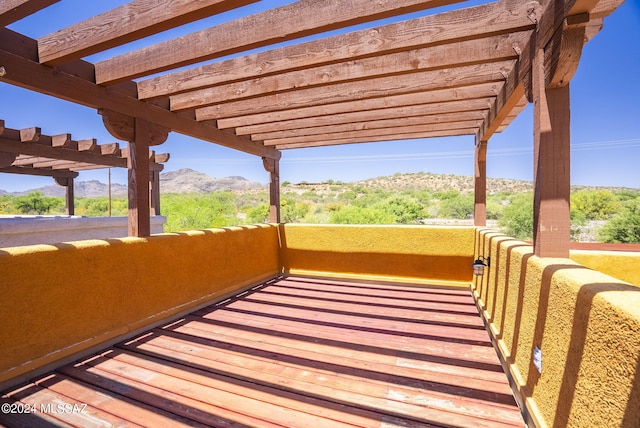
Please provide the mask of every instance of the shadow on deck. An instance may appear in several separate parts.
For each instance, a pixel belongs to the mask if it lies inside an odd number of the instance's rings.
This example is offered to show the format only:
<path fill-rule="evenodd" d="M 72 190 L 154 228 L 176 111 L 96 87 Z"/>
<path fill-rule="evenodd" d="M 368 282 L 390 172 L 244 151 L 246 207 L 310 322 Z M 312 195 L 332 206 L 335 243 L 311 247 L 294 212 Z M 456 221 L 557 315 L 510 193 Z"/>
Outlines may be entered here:
<path fill-rule="evenodd" d="M 433 426 L 500 427 L 525 425 L 469 290 L 460 288 L 421 287 L 290 277 L 271 281 L 134 338 L 87 359 L 63 367 L 3 396 L 11 409 L 32 414 L 0 414 L 0 421 L 7 426 L 103 426 L 107 423 L 128 426 L 303 427 L 376 426 Z"/>

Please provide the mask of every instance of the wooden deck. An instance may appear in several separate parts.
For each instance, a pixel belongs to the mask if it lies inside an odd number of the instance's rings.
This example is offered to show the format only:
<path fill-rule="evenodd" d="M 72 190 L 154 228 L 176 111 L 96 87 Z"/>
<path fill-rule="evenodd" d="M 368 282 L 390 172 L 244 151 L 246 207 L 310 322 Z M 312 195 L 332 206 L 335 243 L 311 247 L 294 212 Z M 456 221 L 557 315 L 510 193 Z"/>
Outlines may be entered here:
<path fill-rule="evenodd" d="M 273 281 L 113 347 L 96 356 L 62 368 L 2 397 L 4 403 L 27 403 L 34 414 L 9 415 L 0 412 L 0 422 L 8 426 L 124 426 L 169 427 L 192 426 L 236 427 L 337 427 L 348 426 L 385 427 L 399 426 L 410 427 L 448 426 L 463 427 L 502 427 L 525 426 L 507 381 L 468 290 L 438 287 L 422 288 L 291 277 Z"/>

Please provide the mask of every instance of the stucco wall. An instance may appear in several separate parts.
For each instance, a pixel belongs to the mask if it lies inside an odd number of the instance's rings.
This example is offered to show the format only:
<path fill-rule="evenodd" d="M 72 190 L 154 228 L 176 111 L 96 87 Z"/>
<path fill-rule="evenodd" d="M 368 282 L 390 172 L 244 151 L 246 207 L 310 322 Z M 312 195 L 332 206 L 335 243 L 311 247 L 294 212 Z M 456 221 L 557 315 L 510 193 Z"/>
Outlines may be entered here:
<path fill-rule="evenodd" d="M 570 256 L 571 259 L 585 266 L 630 283 L 640 287 L 640 251 L 605 251 L 583 250 L 572 250 Z"/>
<path fill-rule="evenodd" d="M 285 273 L 315 275 L 337 275 L 343 277 L 374 278 L 378 279 L 420 282 L 465 282 L 467 287 L 472 278 L 473 251 L 475 239 L 474 227 L 407 226 L 333 225 L 314 225 L 286 224 L 281 226 L 282 264 Z"/>
<path fill-rule="evenodd" d="M 530 245 L 490 231 L 478 230 L 476 253 L 491 257 L 491 266 L 484 276 L 475 280 L 473 287 L 480 306 L 529 411 L 538 426 L 558 427 L 640 427 L 640 289 L 603 273 L 594 271 L 568 259 L 539 258 L 533 255 Z M 533 353 L 536 346 L 542 352 L 542 372 L 539 373 L 533 362 Z"/>
<path fill-rule="evenodd" d="M 0 249 L 0 313 L 3 319 L 0 334 L 0 383 L 8 379 L 95 345 L 134 331 L 170 316 L 204 304 L 224 294 L 274 276 L 279 272 L 277 227 L 264 225 L 153 236 L 145 239 L 131 238 L 103 241 L 87 241 Z"/>

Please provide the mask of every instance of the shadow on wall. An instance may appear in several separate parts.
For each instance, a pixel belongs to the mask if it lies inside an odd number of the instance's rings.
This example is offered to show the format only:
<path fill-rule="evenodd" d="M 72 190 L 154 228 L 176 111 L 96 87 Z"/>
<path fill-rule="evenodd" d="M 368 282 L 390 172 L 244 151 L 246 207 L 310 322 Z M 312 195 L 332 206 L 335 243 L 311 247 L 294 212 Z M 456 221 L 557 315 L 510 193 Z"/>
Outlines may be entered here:
<path fill-rule="evenodd" d="M 533 255 L 531 246 L 489 230 L 479 230 L 475 247 L 478 255 L 491 255 L 491 266 L 483 277 L 477 277 L 473 285 L 477 301 L 513 377 L 517 394 L 535 423 L 558 428 L 571 427 L 613 426 L 640 427 L 640 289 L 609 276 L 565 259 L 540 258 Z M 541 351 L 541 368 L 536 367 L 533 356 L 535 347 Z"/>
<path fill-rule="evenodd" d="M 573 325 L 569 347 L 567 352 L 559 395 L 563 399 L 558 401 L 554 421 L 552 427 L 559 428 L 569 426 L 571 418 L 576 411 L 571 409 L 577 394 L 581 394 L 581 389 L 596 388 L 606 388 L 606 382 L 610 379 L 618 379 L 615 385 L 608 387 L 617 388 L 621 391 L 628 390 L 628 400 L 608 404 L 621 406 L 620 411 L 623 415 L 620 427 L 640 427 L 640 355 L 637 350 L 630 347 L 626 349 L 622 346 L 616 346 L 616 337 L 607 338 L 601 336 L 607 334 L 615 335 L 615 331 L 601 331 L 599 337 L 589 337 L 594 335 L 587 327 L 592 319 L 603 317 L 614 317 L 616 313 L 605 313 L 606 309 L 594 303 L 602 293 L 623 291 L 630 292 L 626 286 L 619 284 L 595 283 L 582 285 L 578 293 L 574 310 Z M 584 370 L 583 360 L 596 352 L 600 351 L 605 355 L 610 355 L 611 359 L 602 361 L 602 379 L 598 379 L 598 373 L 590 373 L 591 370 Z M 635 373 L 627 373 L 625 369 L 614 362 L 621 357 L 635 362 Z M 617 324 L 613 318 L 609 321 Z M 636 331 L 636 336 L 640 331 Z"/>

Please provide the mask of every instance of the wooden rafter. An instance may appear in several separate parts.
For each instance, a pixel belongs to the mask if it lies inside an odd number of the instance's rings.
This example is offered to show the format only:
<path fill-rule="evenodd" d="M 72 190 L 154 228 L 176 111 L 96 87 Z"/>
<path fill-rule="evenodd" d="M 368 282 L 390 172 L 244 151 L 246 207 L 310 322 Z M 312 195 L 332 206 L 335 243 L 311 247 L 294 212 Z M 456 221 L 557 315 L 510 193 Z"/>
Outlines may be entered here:
<path fill-rule="evenodd" d="M 502 2 L 490 4 L 424 17 L 351 33 L 339 35 L 200 66 L 140 81 L 138 85 L 139 98 L 143 99 L 176 94 L 233 82 L 265 77 L 328 64 L 378 56 L 400 51 L 406 51 L 428 46 L 433 47 L 473 38 L 479 39 L 491 35 L 507 34 L 532 29 L 535 24 L 528 18 L 528 6 L 523 3 L 519 8 L 508 10 Z"/>
<path fill-rule="evenodd" d="M 12 129 L 3 127 L 0 136 L 0 153 L 10 154 L 14 155 L 13 160 L 7 167 L 12 167 L 11 171 L 16 171 L 16 168 L 22 171 L 42 170 L 52 172 L 58 170 L 72 171 L 110 167 L 116 167 L 127 168 L 128 149 L 120 149 L 118 143 L 98 144 L 95 139 L 90 139 L 75 141 L 71 139 L 70 134 L 64 134 L 56 136 L 42 135 L 39 128 Z M 154 164 L 151 169 L 162 169 L 162 165 L 156 165 L 169 160 L 169 154 L 156 154 L 150 151 L 149 156 L 150 163 Z"/>
<path fill-rule="evenodd" d="M 222 22 L 210 28 L 126 53 L 91 65 L 80 57 L 249 3 L 254 0 L 203 0 L 196 3 L 185 0 L 136 0 L 37 40 L 0 28 L 0 60 L 4 81 L 127 118 L 132 123 L 146 123 L 145 128 L 170 130 L 271 159 L 279 159 L 282 148 L 369 141 L 450 135 L 471 130 L 477 141 L 487 141 L 494 133 L 502 131 L 533 98 L 531 82 L 532 53 L 544 50 L 545 85 L 563 86 L 573 76 L 583 45 L 601 29 L 603 21 L 623 0 L 501 0 L 482 5 L 420 16 L 381 25 L 373 21 L 455 3 L 459 0 L 328 1 L 302 0 L 252 15 Z M 77 154 L 122 154 L 120 147 L 71 140 L 70 136 L 43 137 L 33 130 L 22 137 L 31 144 L 65 148 Z M 0 19 L 14 19 L 46 6 L 51 0 L 8 0 L 0 6 Z M 189 64 L 195 67 L 158 76 L 152 74 Z M 158 139 L 141 143 L 153 145 L 165 140 L 166 132 L 151 132 Z M 204 64 L 197 63 L 231 54 L 235 57 Z M 324 37 L 322 32 L 341 29 L 342 33 Z M 370 24 L 348 33 L 349 25 Z M 296 43 L 295 39 L 310 35 L 315 38 Z M 249 52 L 258 46 L 264 51 Z M 138 83 L 129 80 L 141 76 Z"/>
<path fill-rule="evenodd" d="M 258 79 L 222 85 L 170 97 L 172 110 L 176 111 L 206 106 L 233 100 L 248 99 L 274 93 L 284 92 L 309 87 L 322 87 L 337 83 L 355 81 L 361 82 L 378 77 L 403 76 L 411 80 L 414 73 L 430 70 L 446 69 L 468 65 L 517 59 L 517 47 L 530 37 L 529 32 L 516 33 L 454 43 L 428 48 L 417 49 L 368 58 L 301 70 Z"/>
<path fill-rule="evenodd" d="M 0 47 L 0 63 L 4 65 L 5 73 L 1 80 L 15 85 L 47 94 L 96 109 L 110 109 L 133 117 L 137 117 L 169 128 L 180 133 L 264 157 L 280 157 L 280 153 L 264 146 L 222 131 L 206 124 L 199 123 L 186 115 L 177 115 L 158 105 L 141 101 L 135 98 L 135 94 L 127 94 L 117 90 L 110 90 L 84 78 L 37 63 L 27 55 L 33 54 L 36 41 L 6 29 L 0 29 Z"/>
<path fill-rule="evenodd" d="M 337 117 L 331 116 L 324 116 L 253 125 L 236 129 L 238 133 L 249 134 L 323 126 L 334 126 L 343 124 L 384 120 L 390 117 L 399 118 L 404 118 L 465 112 L 487 112 L 491 104 L 491 99 L 477 99 L 475 100 L 464 100 L 394 108 L 387 108 L 342 114 Z"/>
<path fill-rule="evenodd" d="M 258 0 L 204 0 L 196 2 L 188 0 L 136 0 L 38 39 L 38 46 L 40 62 L 53 65 L 71 61 L 181 25 L 252 3 Z"/>
<path fill-rule="evenodd" d="M 456 2 L 461 0 L 399 0 L 379 2 L 372 2 L 368 0 L 353 0 L 346 2 L 339 0 L 301 0 L 294 3 L 226 23 L 185 36 L 115 57 L 96 64 L 96 79 L 99 84 L 112 83 L 236 53 L 250 49 L 359 24 L 365 22 Z M 216 41 L 215 47 L 211 45 L 211 39 Z"/>
<path fill-rule="evenodd" d="M 259 113 L 300 108 L 328 104 L 357 101 L 364 102 L 369 99 L 441 89 L 452 89 L 469 85 L 491 82 L 504 82 L 504 74 L 514 66 L 515 61 L 500 61 L 496 63 L 471 65 L 447 69 L 424 71 L 405 76 L 394 76 L 371 79 L 364 81 L 342 83 L 320 88 L 309 88 L 281 94 L 269 95 L 249 100 L 230 102 L 196 110 L 196 119 L 201 120 L 218 119 L 218 126 L 223 128 L 227 127 L 226 122 L 220 119 Z"/>
<path fill-rule="evenodd" d="M 0 4 L 0 26 L 6 26 L 21 19 L 26 17 L 59 1 L 60 0 L 3 0 Z"/>

